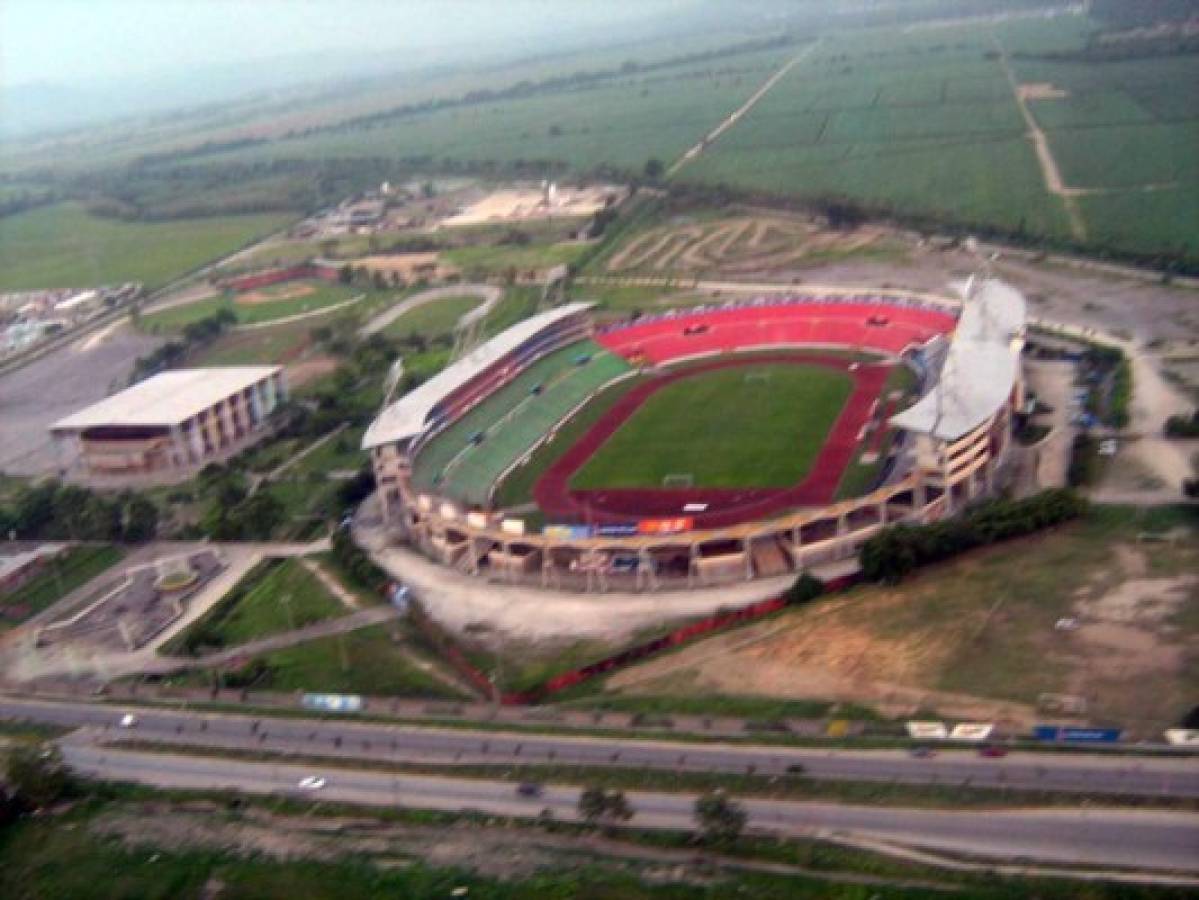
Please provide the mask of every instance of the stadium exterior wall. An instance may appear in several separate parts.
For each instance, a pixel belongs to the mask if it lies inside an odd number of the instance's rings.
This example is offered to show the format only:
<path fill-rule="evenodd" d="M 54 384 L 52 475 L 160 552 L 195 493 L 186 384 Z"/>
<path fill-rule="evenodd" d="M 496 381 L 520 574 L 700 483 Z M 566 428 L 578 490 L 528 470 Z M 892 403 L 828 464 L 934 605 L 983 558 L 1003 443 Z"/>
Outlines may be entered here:
<path fill-rule="evenodd" d="M 523 525 L 498 513 L 470 510 L 447 498 L 414 490 L 399 448 L 381 447 L 375 449 L 376 472 L 386 472 L 384 507 L 394 540 L 408 543 L 433 559 L 462 572 L 509 583 L 579 591 L 687 589 L 781 574 L 776 560 L 784 560 L 786 572 L 801 572 L 817 566 L 855 559 L 862 545 L 885 526 L 901 523 L 925 524 L 953 515 L 970 503 L 994 492 L 1009 454 L 1012 414 L 1024 397 L 1018 376 L 1005 402 L 974 429 L 950 439 L 915 432 L 914 460 L 910 470 L 863 496 L 812 509 L 726 527 L 661 534 L 597 535 L 594 529 L 548 529 L 540 533 L 524 533 Z M 1013 338 L 1010 350 L 1018 356 L 1023 341 Z"/>

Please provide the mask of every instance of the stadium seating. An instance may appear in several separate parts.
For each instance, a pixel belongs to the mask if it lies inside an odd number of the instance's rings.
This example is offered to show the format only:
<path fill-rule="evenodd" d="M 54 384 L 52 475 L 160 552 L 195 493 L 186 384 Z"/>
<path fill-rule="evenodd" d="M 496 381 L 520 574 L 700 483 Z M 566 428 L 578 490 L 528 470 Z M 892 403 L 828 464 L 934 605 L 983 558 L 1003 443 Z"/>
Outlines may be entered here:
<path fill-rule="evenodd" d="M 607 327 L 596 339 L 611 351 L 657 364 L 688 357 L 760 347 L 819 345 L 871 349 L 896 355 L 913 344 L 922 344 L 936 335 L 952 331 L 956 318 L 939 307 L 868 296 L 833 300 L 805 297 L 755 301 L 679 311 Z"/>
<path fill-rule="evenodd" d="M 469 504 L 484 504 L 495 480 L 585 398 L 629 368 L 626 361 L 588 340 L 572 344 L 541 358 L 429 442 L 416 457 L 412 480 L 417 489 L 430 490 Z"/>

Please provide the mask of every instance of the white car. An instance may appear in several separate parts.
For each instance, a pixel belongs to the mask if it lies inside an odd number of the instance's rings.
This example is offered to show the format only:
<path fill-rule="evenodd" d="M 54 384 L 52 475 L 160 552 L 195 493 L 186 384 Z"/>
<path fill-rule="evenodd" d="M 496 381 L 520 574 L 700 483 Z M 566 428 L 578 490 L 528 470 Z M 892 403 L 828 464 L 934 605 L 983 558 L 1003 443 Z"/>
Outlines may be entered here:
<path fill-rule="evenodd" d="M 127 729 L 135 727 L 138 723 L 137 717 L 131 713 L 125 713 L 118 722 L 120 728 Z"/>
<path fill-rule="evenodd" d="M 299 781 L 297 785 L 299 789 L 307 791 L 318 791 L 325 787 L 327 782 L 325 778 L 317 776 L 307 776 Z"/>

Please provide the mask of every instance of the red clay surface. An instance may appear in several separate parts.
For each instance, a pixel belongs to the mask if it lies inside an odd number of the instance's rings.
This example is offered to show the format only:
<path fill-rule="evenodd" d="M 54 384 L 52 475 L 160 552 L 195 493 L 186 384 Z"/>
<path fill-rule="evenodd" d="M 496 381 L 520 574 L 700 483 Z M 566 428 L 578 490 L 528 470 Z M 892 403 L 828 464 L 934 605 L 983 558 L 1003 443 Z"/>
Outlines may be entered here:
<path fill-rule="evenodd" d="M 831 503 L 843 472 L 857 450 L 859 438 L 893 366 L 888 363 L 858 363 L 842 358 L 794 352 L 722 359 L 665 374 L 631 389 L 584 435 L 550 466 L 534 487 L 533 497 L 548 517 L 564 522 L 628 523 L 647 518 L 693 515 L 696 528 L 723 527 L 762 518 L 794 507 L 821 506 Z M 847 372 L 854 380 L 854 388 L 832 428 L 825 443 L 804 479 L 790 488 L 728 488 L 571 490 L 570 479 L 651 395 L 671 382 L 716 369 L 773 362 L 822 365 Z M 688 504 L 707 504 L 706 511 L 686 513 L 682 508 Z"/>

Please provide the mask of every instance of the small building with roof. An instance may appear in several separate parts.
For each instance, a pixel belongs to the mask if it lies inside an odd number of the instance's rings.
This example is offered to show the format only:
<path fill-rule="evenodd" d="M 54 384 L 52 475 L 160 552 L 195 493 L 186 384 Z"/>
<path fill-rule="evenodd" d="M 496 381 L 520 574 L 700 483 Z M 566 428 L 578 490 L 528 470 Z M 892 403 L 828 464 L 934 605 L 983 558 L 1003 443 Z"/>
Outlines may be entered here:
<path fill-rule="evenodd" d="M 281 366 L 238 366 L 174 370 L 160 373 L 54 423 L 49 430 L 66 477 L 99 485 L 171 483 L 184 480 L 209 463 L 223 461 L 248 447 L 268 433 L 270 417 L 288 393 Z"/>

